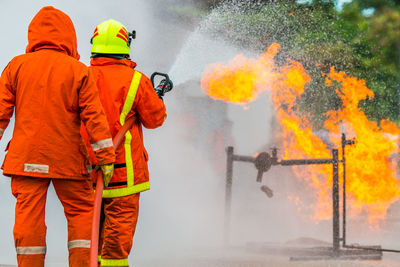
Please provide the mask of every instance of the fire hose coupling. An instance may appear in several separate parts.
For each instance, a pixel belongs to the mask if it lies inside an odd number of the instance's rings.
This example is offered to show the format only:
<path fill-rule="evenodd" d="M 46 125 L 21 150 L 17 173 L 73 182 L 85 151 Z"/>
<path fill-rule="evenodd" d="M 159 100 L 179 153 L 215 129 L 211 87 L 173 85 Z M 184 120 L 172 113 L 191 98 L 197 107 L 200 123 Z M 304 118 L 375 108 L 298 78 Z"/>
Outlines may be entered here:
<path fill-rule="evenodd" d="M 172 90 L 173 86 L 173 84 L 168 75 L 168 74 L 158 72 L 154 72 L 151 76 L 150 78 L 155 91 L 156 91 L 157 95 L 162 99 L 162 98 L 164 95 L 166 93 Z M 160 82 L 158 86 L 156 88 L 154 85 L 154 79 L 157 75 L 158 76 L 164 77 Z"/>

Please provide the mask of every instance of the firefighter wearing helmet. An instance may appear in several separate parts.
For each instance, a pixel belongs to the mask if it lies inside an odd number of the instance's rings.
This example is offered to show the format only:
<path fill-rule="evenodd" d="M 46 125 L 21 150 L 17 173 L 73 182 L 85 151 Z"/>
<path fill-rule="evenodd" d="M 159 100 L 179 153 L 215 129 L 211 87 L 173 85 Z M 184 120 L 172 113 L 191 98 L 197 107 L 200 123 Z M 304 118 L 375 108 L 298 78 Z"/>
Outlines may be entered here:
<path fill-rule="evenodd" d="M 99 24 L 95 29 L 91 39 L 92 47 L 91 51 L 92 55 L 89 69 L 95 79 L 99 92 L 100 99 L 107 117 L 113 139 L 127 120 L 134 120 L 133 126 L 126 132 L 123 144 L 116 149 L 116 159 L 114 173 L 110 181 L 105 181 L 102 204 L 102 214 L 100 222 L 99 259 L 100 266 L 128 266 L 128 256 L 130 252 L 138 216 L 140 192 L 150 189 L 148 168 L 147 164 L 148 155 L 143 143 L 142 126 L 152 129 L 161 126 L 166 118 L 166 110 L 162 97 L 163 93 L 172 89 L 172 83 L 163 79 L 160 85 L 154 88 L 150 79 L 136 69 L 136 63 L 130 60 L 130 48 L 132 41 L 135 37 L 135 32 L 129 32 L 120 22 L 110 19 Z M 94 166 L 97 162 L 94 155 L 91 151 L 90 161 Z M 97 181 L 97 172 L 92 172 L 93 181 Z"/>

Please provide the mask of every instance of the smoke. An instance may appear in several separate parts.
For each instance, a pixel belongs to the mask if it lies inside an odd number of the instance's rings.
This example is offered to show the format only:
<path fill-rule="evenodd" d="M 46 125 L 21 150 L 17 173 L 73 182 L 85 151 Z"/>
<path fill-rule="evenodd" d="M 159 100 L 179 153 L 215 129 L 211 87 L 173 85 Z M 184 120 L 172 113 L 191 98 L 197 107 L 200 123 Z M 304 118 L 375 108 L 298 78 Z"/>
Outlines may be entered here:
<path fill-rule="evenodd" d="M 311 237 L 328 242 L 332 241 L 332 221 L 328 220 L 317 223 L 304 216 L 307 213 L 295 204 L 296 200 L 286 192 L 295 192 L 304 199 L 312 199 L 306 185 L 300 183 L 288 167 L 275 167 L 265 175 L 263 183 L 272 188 L 275 196 L 269 200 L 260 190 L 260 184 L 255 183 L 256 169 L 248 163 L 240 163 L 234 162 L 234 168 L 232 211 L 232 226 L 230 236 L 232 244 L 242 245 L 249 241 L 266 242 L 282 242 L 304 236 Z M 226 62 L 237 54 L 244 54 L 251 57 L 259 52 L 262 44 L 241 38 L 253 34 L 259 36 L 266 25 L 250 25 L 246 25 L 244 19 L 239 16 L 244 12 L 261 6 L 247 3 L 243 1 L 234 1 L 233 5 L 227 1 L 215 9 L 200 23 L 198 27 L 189 37 L 171 68 L 170 73 L 181 89 L 193 97 L 200 97 L 202 93 L 198 85 L 193 81 L 198 81 L 207 65 L 218 62 Z M 235 145 L 235 154 L 250 156 L 262 151 L 268 151 L 272 143 L 274 129 L 273 112 L 267 95 L 263 95 L 255 101 L 244 107 L 226 104 L 226 117 L 229 121 L 231 138 L 225 141 L 224 145 Z M 285 29 L 289 17 L 287 12 L 272 4 L 264 11 L 272 13 L 265 18 L 271 28 L 271 35 L 266 35 L 266 42 L 281 41 L 285 44 L 292 45 Z M 348 225 L 352 232 L 350 240 L 355 240 L 363 242 L 377 242 L 376 237 L 381 235 L 379 229 L 372 230 L 366 225 L 360 226 L 360 222 L 355 220 L 349 220 Z M 277 56 L 281 60 L 291 56 L 286 51 Z M 321 48 L 322 54 L 314 57 L 326 58 L 325 50 Z M 341 63 L 345 66 L 350 63 L 343 56 Z M 210 115 L 208 120 L 214 120 L 222 114 L 213 114 L 214 118 Z M 393 236 L 386 240 L 386 244 L 393 244 Z M 367 237 L 361 238 L 366 231 L 371 234 Z M 393 228 L 387 228 L 388 233 L 393 234 Z M 213 112 L 210 110 L 202 110 L 203 113 Z M 305 57 L 298 56 L 300 61 Z"/>
<path fill-rule="evenodd" d="M 264 176 L 264 182 L 275 190 L 275 196 L 270 200 L 260 189 L 260 185 L 255 180 L 257 172 L 253 166 L 247 163 L 235 163 L 234 170 L 231 231 L 229 235 L 231 244 L 242 246 L 250 241 L 264 242 L 269 241 L 281 242 L 296 237 L 299 232 L 307 234 L 304 230 L 305 225 L 298 221 L 294 204 L 289 201 L 285 192 L 293 183 L 290 179 L 295 179 L 290 171 L 286 170 L 272 171 Z M 168 101 L 175 101 L 173 106 L 179 105 L 181 109 L 186 110 L 181 101 L 191 102 L 195 99 L 208 99 L 201 90 L 199 82 L 205 68 L 210 64 L 217 62 L 225 62 L 238 54 L 244 54 L 248 56 L 255 56 L 258 48 L 251 46 L 245 48 L 226 38 L 222 38 L 225 24 L 219 22 L 219 18 L 225 16 L 224 12 L 228 9 L 233 13 L 243 8 L 227 4 L 215 9 L 205 18 L 188 38 L 177 57 L 169 72 L 171 77 L 177 85 L 176 90 L 184 91 L 185 97 L 176 94 L 169 96 Z M 207 116 L 207 123 L 213 122 L 213 127 L 204 122 L 200 124 L 200 131 L 205 132 L 216 131 L 225 127 L 229 127 L 222 151 L 219 161 L 222 166 L 223 171 L 208 177 L 210 182 L 221 188 L 214 193 L 220 194 L 219 200 L 222 201 L 225 193 L 221 185 L 224 181 L 225 155 L 224 148 L 229 145 L 234 145 L 236 154 L 251 156 L 270 145 L 273 135 L 273 113 L 268 94 L 264 94 L 255 101 L 245 106 L 230 105 L 219 101 L 214 101 L 214 105 L 224 106 L 224 113 L 213 113 L 213 109 L 196 110 L 197 117 Z M 217 210 L 216 214 L 225 212 L 221 204 L 210 206 Z M 218 236 L 222 237 L 224 229 L 220 227 Z M 202 160 L 202 167 L 207 166 L 207 160 Z M 209 158 L 212 156 L 209 150 L 205 156 Z M 207 198 L 211 197 L 213 192 L 207 192 Z M 193 193 L 188 199 L 195 197 Z M 219 179 L 219 185 L 214 181 Z M 284 218 L 293 218 L 288 221 Z M 179 119 L 184 120 L 185 116 Z"/>
<path fill-rule="evenodd" d="M 155 130 L 145 130 L 145 145 L 150 155 L 149 166 L 150 170 L 151 190 L 141 194 L 139 218 L 130 262 L 150 262 L 166 258 L 179 258 L 186 254 L 193 254 L 200 248 L 221 247 L 223 238 L 225 146 L 234 144 L 236 153 L 251 155 L 270 141 L 273 113 L 266 94 L 245 108 L 212 101 L 201 92 L 199 81 L 205 66 L 216 61 L 225 61 L 239 53 L 244 53 L 249 56 L 254 55 L 254 51 L 238 47 L 211 34 L 214 21 L 220 14 L 218 9 L 205 18 L 195 30 L 162 16 L 165 5 L 158 1 L 121 1 L 117 3 L 108 1 L 69 1 L 17 2 L 3 0 L 0 21 L 4 25 L 14 25 L 5 29 L 4 35 L 12 42 L 0 52 L 0 67 L 4 67 L 13 56 L 24 53 L 29 22 L 40 8 L 47 5 L 52 5 L 68 14 L 75 24 L 78 41 L 78 50 L 84 63 L 89 64 L 90 50 L 89 40 L 96 24 L 110 18 L 118 19 L 129 28 L 137 30 L 137 39 L 133 41 L 132 57 L 138 64 L 138 69 L 149 75 L 154 71 L 169 72 L 177 87 L 164 98 L 169 114 L 164 126 Z M 281 241 L 290 236 L 294 223 L 287 222 L 282 224 L 281 220 L 294 209 L 286 199 L 285 193 L 279 193 L 282 182 L 267 182 L 276 191 L 273 199 L 266 198 L 255 181 L 256 170 L 250 165 L 238 164 L 234 180 L 231 243 L 242 245 L 251 240 L 265 241 L 270 240 Z M 67 258 L 66 239 L 67 241 L 66 224 L 62 208 L 51 186 L 48 195 L 46 223 L 48 227 L 46 266 L 66 266 Z M 14 198 L 10 194 L 10 179 L 4 178 L 0 182 L 3 199 L 0 203 L 1 213 L 6 214 L 0 222 L 1 240 L 0 263 L 16 264 L 12 234 Z M 0 144 L 3 149 L 11 137 L 13 124 L 9 125 Z M 279 224 L 288 235 L 281 236 L 282 231 L 273 231 Z M 213 141 L 218 131 L 222 132 L 221 141 Z"/>
<path fill-rule="evenodd" d="M 241 47 L 215 36 L 215 21 L 221 13 L 221 9 L 215 9 L 196 26 L 168 17 L 167 7 L 177 5 L 190 5 L 184 1 L 141 1 L 137 0 L 103 1 L 28 1 L 1 0 L 0 25 L 12 25 L 3 28 L 4 41 L 0 55 L 0 67 L 4 68 L 12 57 L 24 53 L 29 22 L 40 8 L 47 5 L 52 5 L 68 14 L 76 27 L 78 47 L 82 62 L 88 64 L 90 56 L 90 38 L 96 25 L 104 20 L 112 18 L 122 22 L 130 30 L 136 30 L 137 37 L 132 46 L 132 59 L 139 64 L 137 68 L 149 76 L 153 71 L 168 72 L 175 84 L 174 90 L 164 97 L 168 115 L 164 125 L 160 129 L 144 131 L 145 145 L 148 151 L 151 191 L 141 193 L 138 223 L 132 251 L 129 259 L 130 263 L 141 263 L 147 266 L 168 266 L 163 260 L 174 261 L 222 246 L 223 231 L 226 158 L 224 148 L 229 145 L 235 146 L 235 154 L 252 155 L 270 147 L 273 131 L 273 112 L 267 94 L 245 107 L 229 105 L 211 100 L 200 91 L 200 79 L 206 65 L 220 61 L 225 62 L 236 54 L 243 53 L 247 56 L 255 55 L 257 49 Z M 282 242 L 297 237 L 301 234 L 329 240 L 330 232 L 330 222 L 313 225 L 298 218 L 295 204 L 288 200 L 287 191 L 299 186 L 289 169 L 277 168 L 265 174 L 263 183 L 274 190 L 274 197 L 269 200 L 260 189 L 261 185 L 255 182 L 256 169 L 248 163 L 235 163 L 233 187 L 231 244 L 243 246 L 250 241 Z M 49 188 L 46 222 L 48 227 L 46 266 L 67 266 L 67 243 L 66 222 L 62 208 L 52 187 Z M 12 234 L 15 201 L 10 192 L 10 179 L 3 177 L 0 181 L 0 211 L 3 215 L 0 221 L 0 264 L 17 264 Z M 14 123 L 10 123 L 0 143 L 1 152 L 11 137 Z M 0 158 L 4 158 L 4 151 Z"/>

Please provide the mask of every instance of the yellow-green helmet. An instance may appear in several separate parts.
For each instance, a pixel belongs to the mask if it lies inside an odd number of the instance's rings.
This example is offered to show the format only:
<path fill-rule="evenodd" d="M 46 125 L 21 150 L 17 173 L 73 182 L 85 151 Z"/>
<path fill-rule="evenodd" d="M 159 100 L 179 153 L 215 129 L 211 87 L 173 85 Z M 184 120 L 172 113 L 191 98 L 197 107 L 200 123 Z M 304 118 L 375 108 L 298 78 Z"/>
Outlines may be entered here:
<path fill-rule="evenodd" d="M 130 49 L 131 37 L 124 25 L 117 21 L 110 19 L 99 24 L 95 29 L 93 36 L 91 40 L 92 45 L 91 54 L 119 54 L 130 55 Z"/>

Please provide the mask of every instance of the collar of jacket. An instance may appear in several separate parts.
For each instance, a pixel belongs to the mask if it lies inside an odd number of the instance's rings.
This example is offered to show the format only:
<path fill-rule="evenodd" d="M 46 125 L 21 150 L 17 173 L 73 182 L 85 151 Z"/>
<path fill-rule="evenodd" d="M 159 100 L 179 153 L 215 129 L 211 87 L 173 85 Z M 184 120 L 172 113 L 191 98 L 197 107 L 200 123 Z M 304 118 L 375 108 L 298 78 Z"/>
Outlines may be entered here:
<path fill-rule="evenodd" d="M 134 62 L 128 59 L 119 59 L 104 57 L 98 57 L 94 58 L 91 58 L 90 65 L 93 66 L 97 66 L 114 65 L 118 64 L 123 65 L 125 65 L 131 68 L 135 68 L 137 64 Z"/>

